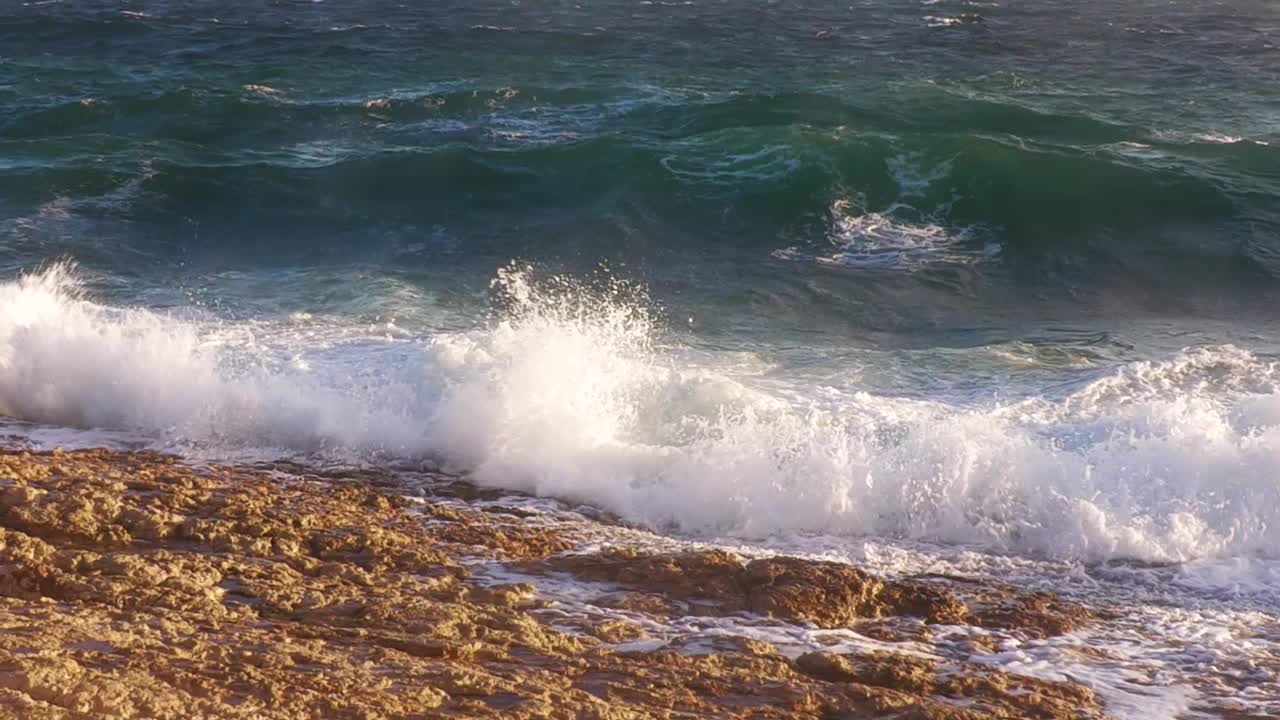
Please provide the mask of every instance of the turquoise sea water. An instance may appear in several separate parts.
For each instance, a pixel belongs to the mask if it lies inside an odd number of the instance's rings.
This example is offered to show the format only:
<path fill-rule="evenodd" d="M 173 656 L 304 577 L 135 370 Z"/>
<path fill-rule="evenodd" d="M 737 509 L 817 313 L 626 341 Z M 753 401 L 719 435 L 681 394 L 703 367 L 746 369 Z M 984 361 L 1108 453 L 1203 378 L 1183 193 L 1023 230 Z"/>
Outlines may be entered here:
<path fill-rule="evenodd" d="M 1172 561 L 1280 556 L 1280 325 L 1280 6 L 1263 0 L 1149 2 L 545 2 L 78 2 L 7 3 L 0 11 L 0 362 L 0 411 L 18 421 L 129 432 L 173 450 L 448 464 L 492 484 L 585 500 L 661 528 L 762 537 L 785 530 L 914 538 L 1051 557 Z"/>
<path fill-rule="evenodd" d="M 402 471 L 447 468 L 482 484 L 542 496 L 515 500 L 537 508 L 595 506 L 679 540 L 714 541 L 750 553 L 793 552 L 855 562 L 880 574 L 994 577 L 1106 607 L 1108 619 L 1058 639 L 1009 643 L 966 660 L 1093 687 L 1116 718 L 1271 717 L 1280 705 L 1280 149 L 1280 4 L 1271 0 L 1008 0 L 389 2 L 32 0 L 0 3 L 0 438 L 53 444 L 153 446 L 203 460 L 297 459 L 313 463 L 372 463 Z M 734 631 L 809 643 L 816 634 L 744 620 Z M 572 606 L 575 589 L 542 585 L 538 591 Z"/>

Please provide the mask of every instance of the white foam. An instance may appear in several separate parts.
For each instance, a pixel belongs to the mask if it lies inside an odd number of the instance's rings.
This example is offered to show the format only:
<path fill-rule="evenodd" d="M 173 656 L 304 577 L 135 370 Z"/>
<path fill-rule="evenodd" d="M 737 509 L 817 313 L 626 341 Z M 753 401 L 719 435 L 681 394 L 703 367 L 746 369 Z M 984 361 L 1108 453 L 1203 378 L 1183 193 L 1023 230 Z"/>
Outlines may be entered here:
<path fill-rule="evenodd" d="M 264 448 L 303 453 L 442 458 L 487 484 L 590 503 L 655 526 L 705 534 L 757 539 L 787 532 L 869 535 L 969 544 L 1040 557 L 1182 561 L 1204 558 L 1280 557 L 1280 374 L 1274 364 L 1231 347 L 1190 350 L 1163 360 L 1132 364 L 1063 395 L 976 407 L 846 392 L 821 385 L 787 386 L 686 351 L 662 333 L 633 288 L 610 282 L 589 292 L 564 279 L 535 284 L 527 270 L 507 269 L 495 286 L 507 309 L 499 319 L 472 331 L 415 338 L 385 329 L 321 333 L 309 322 L 226 324 L 104 306 L 77 296 L 77 286 L 64 269 L 0 285 L 0 409 L 27 421 L 145 433 L 162 445 L 231 451 Z"/>
<path fill-rule="evenodd" d="M 270 328 L 191 321 L 141 310 L 101 306 L 80 297 L 77 285 L 65 265 L 0 286 L 0 413 L 24 420 L 57 425 L 147 432 L 162 442 L 214 445 L 224 448 L 282 448 L 311 451 L 335 446 L 406 451 L 420 441 L 418 434 L 403 424 L 405 417 L 393 378 L 386 378 L 376 392 L 357 397 L 362 379 L 349 364 L 341 370 L 350 377 L 346 387 L 277 365 L 269 348 L 256 345 L 257 333 Z M 318 352 L 317 362 L 332 355 Z M 307 364 L 297 357 L 294 368 Z"/>
<path fill-rule="evenodd" d="M 1199 141 L 1216 144 L 1234 144 L 1244 141 L 1240 136 L 1209 132 L 1211 133 L 1203 133 L 1194 135 L 1194 138 Z"/>
<path fill-rule="evenodd" d="M 878 270 L 911 271 L 933 266 L 952 264 L 972 264 L 989 258 L 999 252 L 999 246 L 994 244 L 976 247 L 972 228 L 950 228 L 927 217 L 911 220 L 903 219 L 903 215 L 919 215 L 912 207 L 897 203 L 880 212 L 857 210 L 849 199 L 839 199 L 832 203 L 829 212 L 831 226 L 828 239 L 836 249 L 832 254 L 810 255 L 796 248 L 789 248 L 772 253 L 778 259 L 812 261 L 825 266 Z"/>

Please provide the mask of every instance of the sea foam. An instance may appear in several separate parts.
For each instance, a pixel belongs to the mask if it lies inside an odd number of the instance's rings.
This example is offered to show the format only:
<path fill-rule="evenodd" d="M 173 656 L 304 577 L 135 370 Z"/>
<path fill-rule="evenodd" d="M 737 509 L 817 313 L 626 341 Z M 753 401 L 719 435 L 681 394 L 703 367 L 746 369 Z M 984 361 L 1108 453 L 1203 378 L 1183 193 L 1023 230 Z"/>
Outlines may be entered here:
<path fill-rule="evenodd" d="M 95 303 L 83 296 L 72 272 L 60 267 L 0 285 L 0 412 L 29 422 L 141 432 L 161 447 L 226 456 L 244 452 L 362 460 L 429 459 L 469 473 L 480 483 L 595 504 L 635 521 L 694 534 L 756 538 L 793 531 L 883 536 L 968 544 L 1035 556 L 1100 560 L 1115 558 L 1168 561 L 1245 556 L 1280 557 L 1280 373 L 1274 363 L 1229 346 L 1191 349 L 1160 360 L 1129 364 L 1070 391 L 976 405 L 852 393 L 810 383 L 765 382 L 708 352 L 694 353 L 665 329 L 637 288 L 614 280 L 585 288 L 563 277 L 535 281 L 531 270 L 511 266 L 498 274 L 494 317 L 471 331 L 403 337 L 293 319 L 245 324 L 194 319 Z"/>

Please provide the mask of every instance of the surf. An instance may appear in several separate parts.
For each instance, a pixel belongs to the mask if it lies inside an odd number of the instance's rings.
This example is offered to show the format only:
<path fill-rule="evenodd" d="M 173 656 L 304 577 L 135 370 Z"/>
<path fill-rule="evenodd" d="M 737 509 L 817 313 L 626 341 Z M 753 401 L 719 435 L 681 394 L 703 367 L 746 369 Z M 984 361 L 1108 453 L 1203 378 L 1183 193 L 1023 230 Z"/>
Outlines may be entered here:
<path fill-rule="evenodd" d="M 1162 359 L 1126 364 L 1078 387 L 1011 399 L 970 403 L 880 395 L 771 376 L 767 358 L 752 365 L 685 346 L 643 287 L 615 278 L 589 280 L 543 275 L 524 265 L 507 266 L 494 278 L 492 316 L 468 331 L 378 337 L 342 325 L 296 332 L 313 318 L 251 324 L 98 304 L 86 295 L 72 268 L 61 265 L 0 285 L 0 410 L 20 421 L 137 432 L 155 446 L 208 455 L 425 462 L 466 474 L 481 484 L 588 503 L 633 521 L 685 534 L 759 539 L 792 532 L 889 537 L 971 545 L 1039 557 L 1173 561 L 1246 556 L 1280 557 L 1280 373 L 1275 362 L 1229 346 L 1189 349 Z"/>

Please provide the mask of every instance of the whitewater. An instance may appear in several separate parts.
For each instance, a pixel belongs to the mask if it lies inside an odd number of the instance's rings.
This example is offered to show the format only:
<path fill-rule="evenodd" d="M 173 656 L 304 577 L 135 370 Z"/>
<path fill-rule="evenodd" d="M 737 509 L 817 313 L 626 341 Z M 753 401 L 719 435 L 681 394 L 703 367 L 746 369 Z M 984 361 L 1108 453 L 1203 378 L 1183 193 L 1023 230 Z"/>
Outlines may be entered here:
<path fill-rule="evenodd" d="M 198 0 L 122 10 L 114 0 L 0 6 L 0 437 L 10 446 L 156 448 L 195 463 L 294 463 L 328 472 L 355 468 L 393 475 L 406 495 L 442 476 L 477 484 L 540 517 L 606 518 L 601 547 L 728 548 L 746 558 L 779 553 L 846 562 L 890 578 L 946 576 L 1052 592 L 1095 608 L 1107 619 L 1058 639 L 1025 638 L 977 657 L 1010 671 L 1087 683 L 1121 719 L 1280 716 L 1280 323 L 1280 14 L 1274 1 L 971 2 L 967 0 L 641 3 L 601 0 L 569 6 L 474 2 L 253 3 Z M 868 650 L 868 638 L 734 618 L 709 631 L 768 637 L 797 652 L 829 643 Z M 542 579 L 537 592 L 577 608 L 587 590 Z"/>
<path fill-rule="evenodd" d="M 857 390 L 857 368 L 830 368 L 826 382 L 774 374 L 765 355 L 710 352 L 683 344 L 681 330 L 635 284 L 608 276 L 585 283 L 511 264 L 493 280 L 494 310 L 470 330 L 418 334 L 399 329 L 392 320 L 370 326 L 298 314 L 276 321 L 227 321 L 196 308 L 162 312 L 100 304 L 82 289 L 71 266 L 58 265 L 0 285 L 0 413 L 30 423 L 132 433 L 152 446 L 204 457 L 290 457 L 326 462 L 414 462 L 465 473 L 482 484 L 596 506 L 650 527 L 697 536 L 756 540 L 797 532 L 959 544 L 1031 557 L 1092 563 L 1110 560 L 1174 563 L 1210 559 L 1280 560 L 1280 365 L 1234 346 L 1189 348 L 1160 359 L 1128 363 L 1093 379 L 1021 397 L 965 401 L 886 396 Z M 992 349 L 1011 363 L 1034 362 L 1011 347 Z"/>

